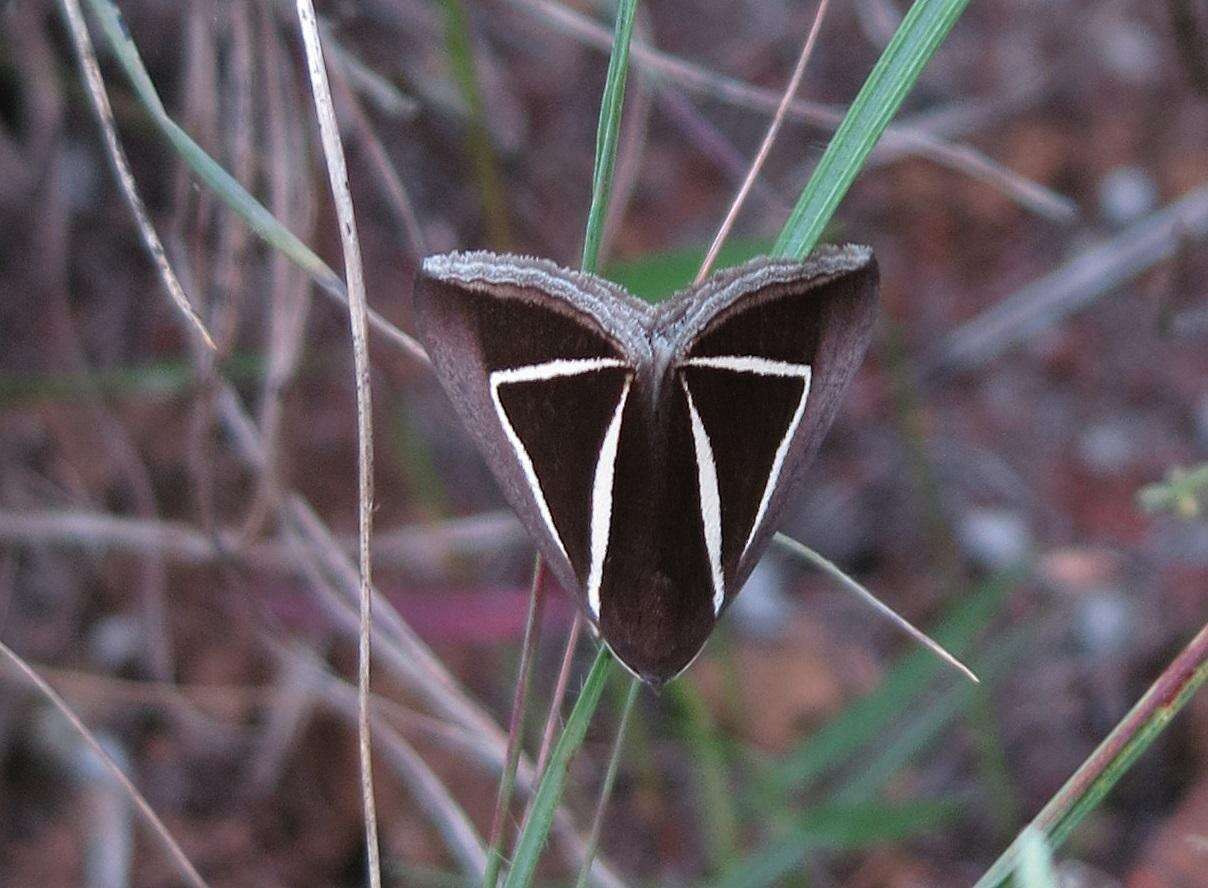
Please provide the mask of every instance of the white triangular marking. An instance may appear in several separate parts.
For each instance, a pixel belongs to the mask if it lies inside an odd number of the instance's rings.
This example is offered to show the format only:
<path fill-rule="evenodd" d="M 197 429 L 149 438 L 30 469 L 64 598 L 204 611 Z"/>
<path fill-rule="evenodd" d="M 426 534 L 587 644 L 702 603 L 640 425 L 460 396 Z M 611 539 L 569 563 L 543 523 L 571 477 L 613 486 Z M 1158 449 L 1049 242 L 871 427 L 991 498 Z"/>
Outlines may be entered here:
<path fill-rule="evenodd" d="M 682 363 L 687 366 L 702 367 L 765 376 L 794 377 L 802 379 L 803 387 L 796 409 L 777 448 L 754 521 L 743 548 L 742 557 L 746 554 L 761 524 L 779 480 L 780 474 L 794 435 L 803 417 L 809 393 L 812 374 L 810 365 L 793 363 L 752 356 L 706 356 L 690 358 Z"/>
<path fill-rule="evenodd" d="M 489 374 L 488 380 L 492 401 L 503 430 L 519 461 L 540 514 L 557 546 L 568 563 L 570 559 L 550 512 L 546 498 L 528 452 L 511 423 L 499 397 L 499 387 L 509 384 L 540 381 L 579 375 L 604 369 L 628 366 L 623 361 L 611 358 L 590 358 L 586 359 L 557 359 L 542 363 L 495 371 Z M 621 400 L 623 406 L 631 377 L 627 377 Z M 594 562 L 594 542 L 595 516 L 593 510 L 593 566 Z M 613 420 L 613 424 L 618 423 L 619 409 Z M 600 469 L 597 465 L 597 483 Z M 611 507 L 611 483 L 609 493 Z"/>

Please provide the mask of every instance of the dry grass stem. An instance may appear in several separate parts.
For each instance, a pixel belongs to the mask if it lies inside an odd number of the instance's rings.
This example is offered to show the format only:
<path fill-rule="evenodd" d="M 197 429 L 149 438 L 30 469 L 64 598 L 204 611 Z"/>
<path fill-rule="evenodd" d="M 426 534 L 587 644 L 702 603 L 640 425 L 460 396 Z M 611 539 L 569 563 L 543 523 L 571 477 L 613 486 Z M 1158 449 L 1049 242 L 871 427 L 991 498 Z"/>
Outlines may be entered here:
<path fill-rule="evenodd" d="M 370 540 L 372 531 L 373 469 L 372 406 L 367 338 L 366 297 L 360 249 L 344 154 L 327 76 L 313 3 L 309 0 L 297 0 L 297 12 L 307 56 L 309 72 L 340 229 L 348 294 L 356 380 L 358 443 L 360 614 L 358 671 L 358 730 L 369 877 L 372 888 L 380 888 L 381 878 L 375 802 L 373 789 L 369 705 L 372 603 Z"/>
<path fill-rule="evenodd" d="M 277 250 L 268 257 L 269 289 L 267 363 L 257 406 L 257 420 L 267 456 L 265 469 L 257 474 L 257 487 L 246 513 L 240 535 L 240 549 L 250 544 L 258 535 L 281 497 L 279 466 L 284 391 L 296 372 L 312 299 L 303 272 Z M 258 18 L 260 69 L 267 122 L 264 127 L 265 168 L 270 212 L 307 240 L 315 224 L 315 204 L 309 188 L 294 171 L 307 165 L 306 137 L 299 116 L 288 111 L 297 105 L 296 90 L 277 25 L 276 16 L 268 6 L 260 4 Z"/>
<path fill-rule="evenodd" d="M 861 585 L 850 578 L 832 562 L 803 544 L 782 533 L 777 533 L 774 538 L 776 542 L 792 553 L 808 561 L 830 576 L 842 587 L 854 594 L 909 635 L 918 643 L 930 651 L 974 684 L 979 684 L 980 680 L 971 670 L 939 644 L 900 615 Z"/>
<path fill-rule="evenodd" d="M 371 181 L 380 189 L 396 219 L 406 233 L 412 250 L 417 257 L 425 256 L 428 251 L 423 230 L 406 186 L 375 129 L 372 121 L 349 80 L 351 69 L 343 70 L 341 64 L 332 68 L 332 80 L 337 90 L 341 105 L 354 128 L 358 141 L 366 153 L 366 159 L 372 169 Z"/>
<path fill-rule="evenodd" d="M 695 280 L 697 284 L 701 283 L 709 273 L 766 159 L 786 117 L 790 103 L 799 89 L 805 70 L 814 47 L 830 0 L 820 0 L 812 25 L 787 86 L 754 159 L 714 239 L 706 253 Z"/>
<path fill-rule="evenodd" d="M 583 623 L 581 612 L 577 608 L 567 638 L 564 652 L 551 701 L 535 768 L 537 780 L 543 775 L 550 751 L 552 747 L 555 733 L 561 723 L 561 712 L 572 669 L 577 646 Z"/>
<path fill-rule="evenodd" d="M 485 866 L 486 854 L 482 841 L 470 820 L 444 784 L 414 748 L 385 717 L 387 707 L 398 708 L 388 701 L 374 695 L 371 699 L 373 707 L 372 723 L 379 751 L 393 767 L 410 790 L 419 806 L 439 832 L 450 852 L 468 874 L 479 877 Z M 309 651 L 293 645 L 269 639 L 269 643 L 296 683 L 311 699 L 322 702 L 355 725 L 359 722 L 360 704 L 358 689 L 334 675 Z"/>

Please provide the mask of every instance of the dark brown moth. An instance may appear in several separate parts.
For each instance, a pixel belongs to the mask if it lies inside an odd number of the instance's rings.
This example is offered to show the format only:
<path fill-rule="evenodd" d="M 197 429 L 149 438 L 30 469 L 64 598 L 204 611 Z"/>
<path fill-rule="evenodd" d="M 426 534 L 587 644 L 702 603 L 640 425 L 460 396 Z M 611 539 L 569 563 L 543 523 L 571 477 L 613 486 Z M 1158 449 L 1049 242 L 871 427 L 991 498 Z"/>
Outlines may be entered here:
<path fill-rule="evenodd" d="M 622 663 L 643 680 L 660 686 L 690 664 L 760 558 L 832 420 L 870 339 L 879 275 L 870 249 L 852 245 L 820 248 L 804 261 L 763 258 L 723 271 L 655 306 L 642 302 L 612 283 L 538 259 L 478 252 L 427 257 L 414 294 L 417 322 L 437 375 L 512 505 L 561 584 L 577 595 L 587 616 Z"/>

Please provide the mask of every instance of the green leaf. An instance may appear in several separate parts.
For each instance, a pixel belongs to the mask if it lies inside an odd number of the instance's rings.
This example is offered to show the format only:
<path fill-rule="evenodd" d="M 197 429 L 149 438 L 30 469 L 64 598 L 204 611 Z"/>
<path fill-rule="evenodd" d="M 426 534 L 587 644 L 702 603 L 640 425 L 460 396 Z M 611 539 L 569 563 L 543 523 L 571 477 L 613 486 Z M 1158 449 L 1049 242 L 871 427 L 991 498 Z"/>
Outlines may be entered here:
<path fill-rule="evenodd" d="M 623 286 L 634 295 L 651 302 L 657 302 L 691 283 L 706 254 L 707 246 L 694 246 L 651 253 L 637 258 L 619 262 L 609 262 L 605 270 L 605 277 Z M 771 246 L 767 240 L 732 238 L 722 247 L 714 267 L 719 269 L 740 264 L 756 256 L 766 254 Z"/>
<path fill-rule="evenodd" d="M 801 195 L 773 250 L 773 255 L 803 258 L 813 249 L 827 224 L 878 140 L 920 75 L 968 4 L 970 0 L 917 0 L 907 14 L 848 111 Z"/>
<path fill-rule="evenodd" d="M 613 669 L 613 658 L 606 646 L 602 645 L 564 728 L 550 756 L 546 769 L 536 793 L 527 819 L 522 829 L 504 888 L 523 888 L 530 885 L 564 788 L 569 762 L 582 743 L 606 683 Z"/>
<path fill-rule="evenodd" d="M 1146 485 L 1137 493 L 1138 502 L 1148 512 L 1169 511 L 1184 519 L 1189 520 L 1199 517 L 1204 512 L 1204 503 L 1208 502 L 1208 462 L 1190 469 L 1171 468 L 1163 482 Z"/>

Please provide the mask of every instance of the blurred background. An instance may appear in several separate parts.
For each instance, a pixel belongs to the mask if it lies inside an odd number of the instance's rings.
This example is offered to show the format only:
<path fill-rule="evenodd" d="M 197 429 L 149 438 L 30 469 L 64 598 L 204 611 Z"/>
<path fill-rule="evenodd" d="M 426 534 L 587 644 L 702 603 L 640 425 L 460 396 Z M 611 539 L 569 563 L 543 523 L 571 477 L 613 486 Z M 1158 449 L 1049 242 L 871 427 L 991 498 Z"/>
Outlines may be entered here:
<path fill-rule="evenodd" d="M 1208 7 L 1200 0 L 1077 2 L 976 0 L 956 26 L 843 204 L 826 238 L 871 244 L 880 259 L 883 305 L 873 345 L 786 528 L 965 658 L 984 680 L 972 689 L 826 578 L 771 551 L 697 664 L 663 693 L 639 696 L 603 836 L 599 884 L 970 885 L 1119 720 L 1208 617 L 1208 531 L 1190 470 L 1208 459 Z M 0 638 L 54 686 L 129 774 L 212 885 L 357 885 L 365 882 L 354 726 L 356 417 L 346 311 L 194 177 L 126 76 L 95 18 L 89 20 L 122 145 L 169 262 L 219 346 L 203 351 L 167 298 L 108 157 L 59 2 L 9 0 L 0 14 Z M 374 309 L 409 331 L 408 296 L 421 255 L 458 248 L 513 250 L 578 264 L 613 9 L 587 2 L 368 0 L 319 4 Z M 386 336 L 371 339 L 377 488 L 375 578 L 385 600 L 376 655 L 378 800 L 388 884 L 461 885 L 467 851 L 450 838 L 459 816 L 487 834 L 520 650 L 533 552 L 427 369 Z M 813 2 L 658 0 L 640 5 L 604 273 L 654 299 L 690 281 L 755 152 L 816 12 Z M 334 269 L 342 260 L 293 4 L 265 0 L 123 1 L 126 25 L 170 117 Z M 0 885 L 168 885 L 180 877 L 75 731 L 17 672 L 0 670 Z M 1058 854 L 1067 885 L 1192 886 L 1208 868 L 1208 697 L 1193 700 Z M 720 260 L 725 265 L 768 250 L 840 117 L 908 7 L 898 0 L 844 0 L 831 4 L 797 102 Z M 611 687 L 578 758 L 542 877 L 551 886 L 572 880 L 574 834 L 588 828 L 624 688 Z M 535 756 L 575 610 L 557 591 L 544 609 L 525 748 Z M 572 699 L 595 648 L 585 637 L 571 665 Z"/>

